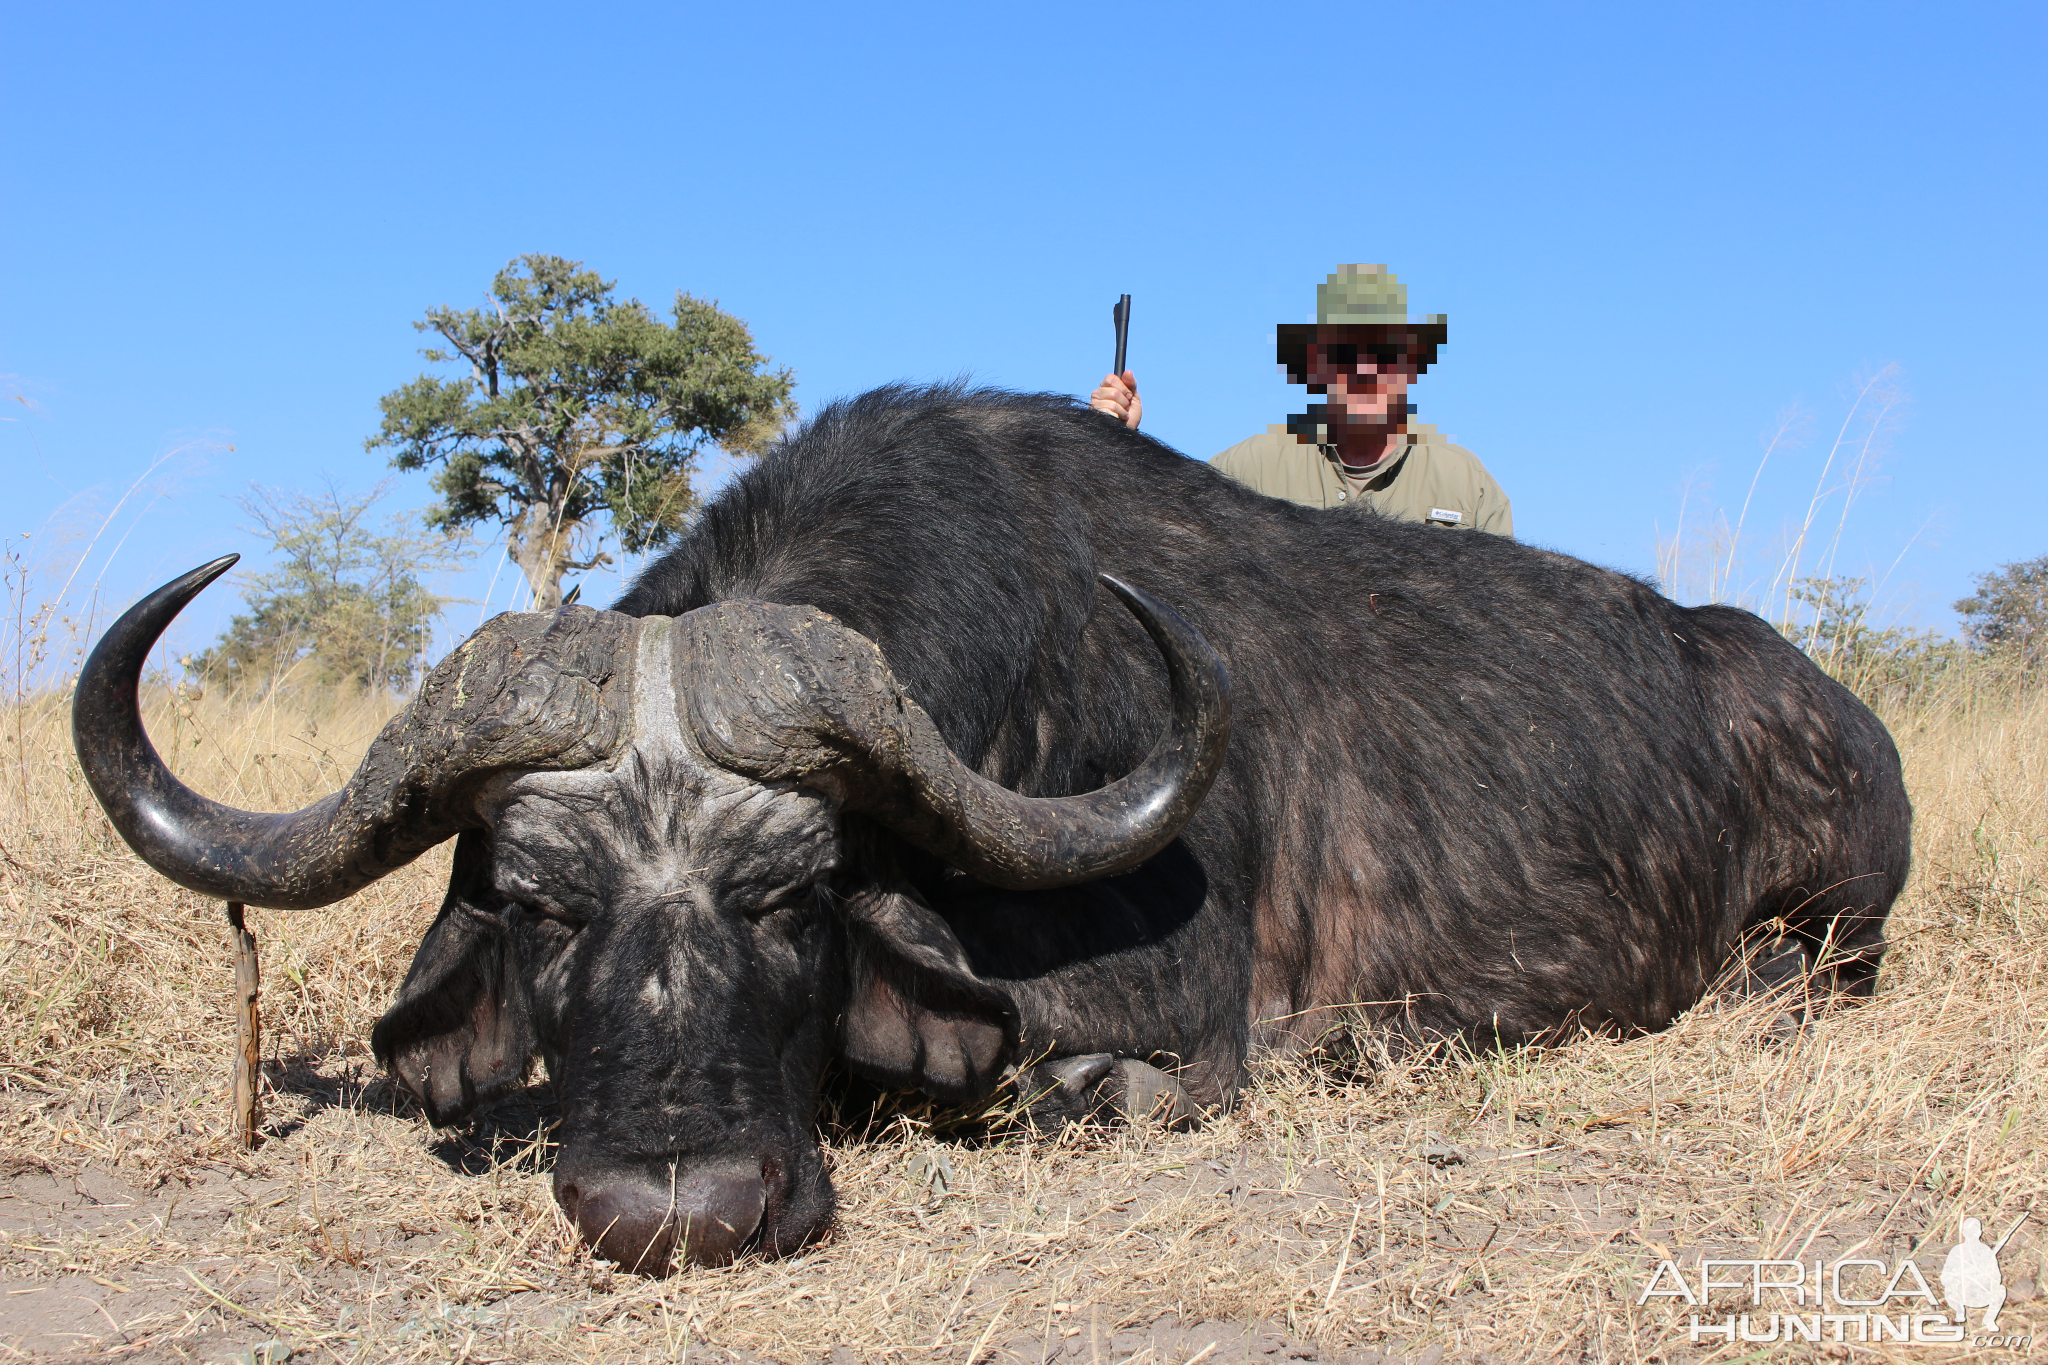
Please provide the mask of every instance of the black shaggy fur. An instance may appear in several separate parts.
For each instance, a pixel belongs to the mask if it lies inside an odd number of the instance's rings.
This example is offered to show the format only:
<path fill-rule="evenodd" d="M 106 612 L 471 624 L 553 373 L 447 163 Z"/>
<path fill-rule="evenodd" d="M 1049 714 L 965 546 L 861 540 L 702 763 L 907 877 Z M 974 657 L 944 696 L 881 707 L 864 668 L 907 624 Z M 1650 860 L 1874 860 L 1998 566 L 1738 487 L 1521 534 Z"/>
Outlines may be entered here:
<path fill-rule="evenodd" d="M 1086 791 L 1135 765 L 1162 724 L 1164 687 L 1154 649 L 1093 580 L 1106 570 L 1173 603 L 1223 655 L 1233 684 L 1235 715 L 1228 767 L 1178 846 L 1132 876 L 1061 892 L 999 893 L 924 865 L 911 880 L 957 933 L 977 974 L 1017 996 L 1027 1048 L 1177 1056 L 1198 1098 L 1227 1098 L 1251 1042 L 1318 1033 L 1331 1006 L 1372 1001 L 1401 1033 L 1534 1040 L 1574 1027 L 1658 1028 L 1698 999 L 1747 928 L 1782 916 L 1813 953 L 1831 952 L 1842 988 L 1867 993 L 1882 949 L 1881 923 L 1907 872 L 1909 812 L 1891 739 L 1869 711 L 1751 613 L 1720 607 L 1681 609 L 1638 580 L 1510 541 L 1273 501 L 1059 396 L 888 387 L 828 408 L 713 503 L 686 544 L 649 569 L 616 608 L 669 616 L 737 596 L 820 607 L 873 639 L 961 756 L 995 779 L 1037 796 Z"/>
<path fill-rule="evenodd" d="M 1063 397 L 889 387 L 827 408 L 709 505 L 691 536 L 621 598 L 621 613 L 676 616 L 731 598 L 818 607 L 870 638 L 965 762 L 1033 796 L 1090 791 L 1136 766 L 1163 727 L 1167 689 L 1157 649 L 1095 578 L 1111 573 L 1176 607 L 1224 658 L 1235 702 L 1226 767 L 1178 841 L 1131 873 L 1065 889 L 1016 893 L 979 882 L 823 798 L 654 755 L 603 773 L 542 775 L 505 786 L 490 831 L 464 835 L 455 885 L 374 1045 L 443 1123 L 516 1080 L 536 1047 L 546 1053 L 567 1107 L 556 1190 L 593 1239 L 613 1222 L 620 1188 L 651 1190 L 650 1221 L 678 1187 L 740 1207 L 758 1168 L 767 1184 L 758 1245 L 796 1247 L 830 1223 L 831 1189 L 808 1129 L 830 1055 L 872 1080 L 959 1102 L 984 1094 L 1015 1066 L 1111 1054 L 1171 1070 L 1194 1105 L 1227 1104 L 1253 1047 L 1311 1042 L 1345 1005 L 1363 1005 L 1394 1040 L 1539 1041 L 1582 1029 L 1657 1029 L 1698 1000 L 1750 934 L 1773 940 L 1773 973 L 1857 996 L 1873 987 L 1885 916 L 1907 873 L 1910 815 L 1892 742 L 1871 713 L 1754 615 L 1726 608 L 1681 609 L 1638 580 L 1506 540 L 1272 501 Z"/>

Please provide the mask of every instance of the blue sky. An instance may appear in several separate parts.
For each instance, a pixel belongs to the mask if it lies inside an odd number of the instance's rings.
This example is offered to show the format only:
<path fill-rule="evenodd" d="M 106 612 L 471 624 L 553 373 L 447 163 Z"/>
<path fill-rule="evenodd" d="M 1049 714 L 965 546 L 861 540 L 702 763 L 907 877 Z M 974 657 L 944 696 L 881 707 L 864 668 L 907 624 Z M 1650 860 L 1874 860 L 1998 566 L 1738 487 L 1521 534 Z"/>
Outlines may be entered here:
<path fill-rule="evenodd" d="M 1943 629 L 1975 572 L 2048 552 L 2042 517 L 2048 272 L 2043 263 L 2044 9 L 2040 6 L 1549 6 L 1076 8 L 559 6 L 83 7 L 10 3 L 0 107 L 0 366 L 9 535 L 78 551 L 130 484 L 169 452 L 99 540 L 79 579 L 119 603 L 216 552 L 257 549 L 231 499 L 251 483 L 367 489 L 387 472 L 361 449 L 381 395 L 421 371 L 410 323 L 432 304 L 473 305 L 509 258 L 538 250 L 579 258 L 657 306 L 682 287 L 739 313 L 777 363 L 794 367 L 804 408 L 889 380 L 952 377 L 1084 393 L 1108 366 L 1112 300 L 1134 295 L 1132 353 L 1154 434 L 1203 459 L 1305 402 L 1274 373 L 1272 325 L 1308 319 L 1315 283 L 1340 262 L 1390 262 L 1418 310 L 1450 315 L 1450 343 L 1415 392 L 1421 415 L 1478 452 L 1511 494 L 1521 538 L 1638 573 L 1656 569 L 1659 531 L 1744 500 L 1766 437 L 1787 411 L 1804 412 L 1809 437 L 1774 452 L 1751 502 L 1740 582 L 1767 581 L 1783 525 L 1804 516 L 1854 382 L 1892 364 L 1903 396 L 1842 534 L 1835 571 L 1883 578 L 1882 612 Z M 508 606 L 515 577 L 492 548 L 454 590 Z M 217 588 L 187 613 L 182 644 L 202 644 L 235 602 Z M 392 506 L 424 504 L 424 476 L 396 477 Z"/>

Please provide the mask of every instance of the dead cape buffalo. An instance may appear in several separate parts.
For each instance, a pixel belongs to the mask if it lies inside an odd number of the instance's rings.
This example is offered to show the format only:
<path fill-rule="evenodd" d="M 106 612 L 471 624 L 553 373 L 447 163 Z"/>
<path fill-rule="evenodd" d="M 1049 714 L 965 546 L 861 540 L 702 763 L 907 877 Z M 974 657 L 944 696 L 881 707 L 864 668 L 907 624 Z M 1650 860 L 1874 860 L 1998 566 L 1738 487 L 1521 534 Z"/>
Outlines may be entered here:
<path fill-rule="evenodd" d="M 1394 1041 L 1460 1037 L 1485 1044 L 1660 1027 L 1700 999 L 1746 934 L 1775 942 L 1771 975 L 1854 996 L 1873 989 L 1886 913 L 1907 874 L 1910 813 L 1893 744 L 1873 714 L 1751 613 L 1677 606 L 1638 580 L 1516 542 L 1274 502 L 1063 397 L 899 386 L 830 406 L 732 484 L 612 609 L 498 616 L 438 666 L 343 790 L 296 814 L 248 814 L 198 796 L 169 775 L 143 733 L 135 696 L 146 650 L 226 560 L 163 587 L 113 626 L 80 676 L 74 734 L 84 772 L 116 828 L 155 869 L 204 895 L 287 909 L 327 906 L 450 837 L 457 839 L 448 896 L 372 1043 L 437 1125 L 520 1083 L 538 1051 L 561 1095 L 557 1198 L 601 1253 L 640 1269 L 794 1250 L 829 1226 L 834 1202 L 813 1126 L 827 1065 L 953 1103 L 1015 1081 L 1047 1116 L 1228 1105 L 1252 1048 L 1313 1041 L 1338 1007 L 1358 1001 Z"/>

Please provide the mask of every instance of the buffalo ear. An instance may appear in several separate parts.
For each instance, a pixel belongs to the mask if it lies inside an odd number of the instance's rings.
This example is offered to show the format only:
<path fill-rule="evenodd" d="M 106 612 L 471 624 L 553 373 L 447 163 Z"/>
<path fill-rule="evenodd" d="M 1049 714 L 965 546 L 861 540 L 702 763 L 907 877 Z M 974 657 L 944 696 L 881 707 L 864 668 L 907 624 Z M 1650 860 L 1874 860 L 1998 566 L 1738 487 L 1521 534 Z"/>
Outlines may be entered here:
<path fill-rule="evenodd" d="M 423 938 L 394 1004 L 372 1031 L 372 1048 L 379 1061 L 422 1105 L 437 1128 L 461 1120 L 481 1104 L 514 1088 L 523 1081 L 537 1046 L 529 995 L 513 943 L 502 919 L 503 903 L 491 886 L 489 836 L 478 831 L 459 835 L 449 891 L 439 914 Z"/>
<path fill-rule="evenodd" d="M 994 1087 L 1019 1050 L 1018 1015 L 1010 995 L 975 974 L 959 942 L 946 922 L 906 887 L 861 890 L 843 902 L 849 944 L 850 982 L 841 1031 L 844 1056 L 857 1071 L 886 1086 L 915 1088 L 949 1104 L 980 1100 Z"/>

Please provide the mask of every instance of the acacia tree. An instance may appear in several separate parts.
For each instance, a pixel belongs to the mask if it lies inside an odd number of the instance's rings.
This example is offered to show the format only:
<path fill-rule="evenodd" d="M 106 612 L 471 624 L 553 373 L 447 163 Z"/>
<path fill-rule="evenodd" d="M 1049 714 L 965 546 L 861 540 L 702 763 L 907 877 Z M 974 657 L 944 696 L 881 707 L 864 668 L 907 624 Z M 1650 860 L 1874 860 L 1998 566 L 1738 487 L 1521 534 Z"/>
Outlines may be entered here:
<path fill-rule="evenodd" d="M 605 514 L 622 548 L 635 553 L 665 544 L 679 532 L 699 498 L 691 480 L 699 453 L 709 445 L 736 453 L 757 453 L 795 413 L 791 370 L 769 370 L 744 321 L 681 291 L 666 324 L 636 299 L 615 300 L 612 282 L 561 257 L 527 254 L 496 275 L 486 309 L 431 308 L 415 329 L 438 334 L 444 344 L 420 352 L 430 363 L 466 365 L 462 377 L 423 376 L 380 399 L 384 421 L 365 449 L 392 448 L 392 463 L 403 470 L 439 466 L 432 484 L 440 499 L 427 513 L 429 524 L 447 530 L 488 522 L 505 525 L 508 552 L 527 578 L 536 611 L 561 605 L 563 574 L 606 562 L 596 518 Z"/>

